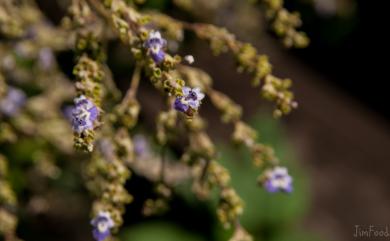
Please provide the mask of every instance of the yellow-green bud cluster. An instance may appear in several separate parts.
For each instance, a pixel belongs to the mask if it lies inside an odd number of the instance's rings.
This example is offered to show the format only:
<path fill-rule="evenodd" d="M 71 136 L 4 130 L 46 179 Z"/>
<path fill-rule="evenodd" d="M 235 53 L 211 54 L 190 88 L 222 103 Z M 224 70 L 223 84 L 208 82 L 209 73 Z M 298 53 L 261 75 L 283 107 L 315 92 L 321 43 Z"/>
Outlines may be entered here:
<path fill-rule="evenodd" d="M 220 195 L 220 199 L 217 210 L 217 215 L 220 221 L 223 225 L 226 228 L 230 228 L 232 224 L 233 224 L 237 221 L 239 216 L 243 213 L 243 204 L 241 199 L 233 188 L 227 187 L 229 188 L 223 188 Z"/>
<path fill-rule="evenodd" d="M 14 212 L 16 211 L 17 202 L 16 197 L 7 179 L 8 175 L 8 166 L 7 159 L 2 155 L 0 155 L 0 237 L 4 236 L 5 237 L 12 237 L 8 240 L 17 240 L 16 233 L 16 228 L 18 221 L 18 219 Z"/>
<path fill-rule="evenodd" d="M 79 59 L 77 64 L 74 68 L 73 72 L 76 77 L 76 84 L 75 84 L 78 94 L 86 96 L 89 99 L 99 108 L 101 103 L 102 95 L 102 89 L 101 82 L 104 76 L 101 64 L 85 55 L 82 55 Z M 74 133 L 74 144 L 76 148 L 84 150 L 91 152 L 93 149 L 93 143 L 95 139 L 95 130 L 86 130 L 80 133 Z"/>
<path fill-rule="evenodd" d="M 86 166 L 87 184 L 88 189 L 95 195 L 95 201 L 93 205 L 93 213 L 95 214 L 102 210 L 108 211 L 110 213 L 116 228 L 117 228 L 123 224 L 122 216 L 125 211 L 125 205 L 131 202 L 133 198 L 123 186 L 131 174 L 125 162 L 123 157 L 130 155 L 122 151 L 127 148 L 116 148 L 115 142 L 112 143 L 114 149 L 108 150 L 101 148 L 98 153 L 94 153 L 91 159 Z M 112 156 L 109 160 L 104 158 L 108 156 Z M 113 153 L 104 153 L 111 151 Z"/>
<path fill-rule="evenodd" d="M 268 19 L 272 22 L 272 28 L 278 36 L 282 38 L 283 44 L 287 47 L 304 48 L 309 44 L 309 40 L 305 33 L 295 30 L 303 24 L 300 18 L 300 14 L 296 12 L 292 13 L 283 7 L 283 0 L 266 0 L 264 1 L 266 8 L 266 15 Z"/>
<path fill-rule="evenodd" d="M 172 109 L 171 110 L 162 112 L 160 112 L 157 118 L 156 123 L 156 138 L 159 144 L 164 145 L 165 145 L 175 132 L 176 128 L 177 130 L 177 125 L 176 127 L 178 112 Z"/>

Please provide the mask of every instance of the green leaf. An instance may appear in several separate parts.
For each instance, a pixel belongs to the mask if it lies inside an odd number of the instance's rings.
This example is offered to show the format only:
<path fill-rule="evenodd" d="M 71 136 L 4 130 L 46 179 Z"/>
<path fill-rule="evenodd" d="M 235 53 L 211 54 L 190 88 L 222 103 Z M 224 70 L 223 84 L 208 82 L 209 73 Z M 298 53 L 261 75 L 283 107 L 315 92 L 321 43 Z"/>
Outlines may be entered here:
<path fill-rule="evenodd" d="M 276 233 L 278 234 L 269 241 L 287 241 L 285 240 L 292 241 L 322 241 L 324 240 L 316 235 L 312 234 L 307 231 L 303 231 L 294 229 L 291 229 L 286 232 L 282 232 Z"/>
<path fill-rule="evenodd" d="M 244 211 L 241 222 L 250 232 L 254 233 L 260 229 L 268 228 L 267 235 L 272 237 L 275 233 L 287 228 L 303 216 L 308 206 L 309 198 L 306 178 L 295 159 L 292 150 L 287 143 L 286 138 L 282 131 L 282 127 L 274 120 L 270 118 L 264 118 L 260 116 L 255 118 L 253 126 L 260 134 L 260 141 L 273 147 L 281 161 L 281 165 L 287 166 L 294 179 L 293 183 L 294 189 L 292 194 L 277 193 L 273 194 L 267 192 L 258 185 L 256 181 L 259 174 L 260 170 L 252 165 L 249 153 L 245 150 L 236 151 L 225 145 L 219 147 L 221 154 L 220 163 L 226 167 L 230 171 L 232 178 L 232 184 L 242 198 L 245 204 Z M 260 240 L 255 234 L 255 240 Z"/>
<path fill-rule="evenodd" d="M 165 222 L 150 222 L 148 223 L 144 223 L 124 229 L 121 235 L 123 241 L 150 241 L 154 240 L 163 241 L 206 241 L 195 234 L 187 231 L 173 224 Z"/>

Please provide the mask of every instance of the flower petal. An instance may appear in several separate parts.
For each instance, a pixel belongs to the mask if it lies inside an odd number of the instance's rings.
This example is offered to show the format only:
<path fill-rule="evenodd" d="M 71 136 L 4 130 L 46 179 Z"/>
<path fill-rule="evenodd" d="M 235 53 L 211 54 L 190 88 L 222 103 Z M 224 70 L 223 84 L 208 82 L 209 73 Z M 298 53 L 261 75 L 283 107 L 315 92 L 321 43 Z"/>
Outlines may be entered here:
<path fill-rule="evenodd" d="M 193 109 L 197 110 L 199 108 L 200 104 L 198 100 L 189 100 L 188 103 L 189 106 Z"/>
<path fill-rule="evenodd" d="M 174 103 L 174 108 L 178 111 L 182 112 L 186 112 L 188 110 L 189 106 L 183 103 L 181 99 L 181 98 L 178 97 L 178 99 L 177 97 Z"/>
<path fill-rule="evenodd" d="M 186 86 L 185 85 L 182 89 L 183 94 L 184 96 L 188 96 L 190 94 L 191 88 Z"/>

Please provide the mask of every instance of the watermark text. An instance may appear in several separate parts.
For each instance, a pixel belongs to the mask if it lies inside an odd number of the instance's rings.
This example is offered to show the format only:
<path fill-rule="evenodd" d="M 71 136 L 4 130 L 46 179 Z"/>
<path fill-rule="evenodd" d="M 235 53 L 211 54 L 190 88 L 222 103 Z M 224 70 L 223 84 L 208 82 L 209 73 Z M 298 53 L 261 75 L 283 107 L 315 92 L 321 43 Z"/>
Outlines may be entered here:
<path fill-rule="evenodd" d="M 353 236 L 356 238 L 381 238 L 379 237 L 386 238 L 390 238 L 389 226 L 387 225 L 355 225 L 354 228 L 354 232 Z"/>

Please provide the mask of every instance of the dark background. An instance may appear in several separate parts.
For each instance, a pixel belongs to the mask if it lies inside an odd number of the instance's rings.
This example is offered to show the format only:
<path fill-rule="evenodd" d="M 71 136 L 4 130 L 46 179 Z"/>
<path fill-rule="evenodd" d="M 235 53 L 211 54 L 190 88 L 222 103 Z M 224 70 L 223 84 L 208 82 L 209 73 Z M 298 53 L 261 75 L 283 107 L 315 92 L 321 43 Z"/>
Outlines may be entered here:
<path fill-rule="evenodd" d="M 380 115 L 389 118 L 389 110 L 387 98 L 387 91 L 386 84 L 389 79 L 386 66 L 387 64 L 385 53 L 389 50 L 387 40 L 385 26 L 386 20 L 383 1 L 370 1 L 358 0 L 349 7 L 353 9 L 353 14 L 347 17 L 339 16 L 321 16 L 312 11 L 313 9 L 304 4 L 295 3 L 298 1 L 288 1 L 288 6 L 301 12 L 304 24 L 302 29 L 309 35 L 312 41 L 310 45 L 307 49 L 297 51 L 296 56 L 303 59 L 307 65 L 319 71 L 322 75 L 326 77 L 328 82 L 352 96 L 366 107 L 375 111 Z"/>

